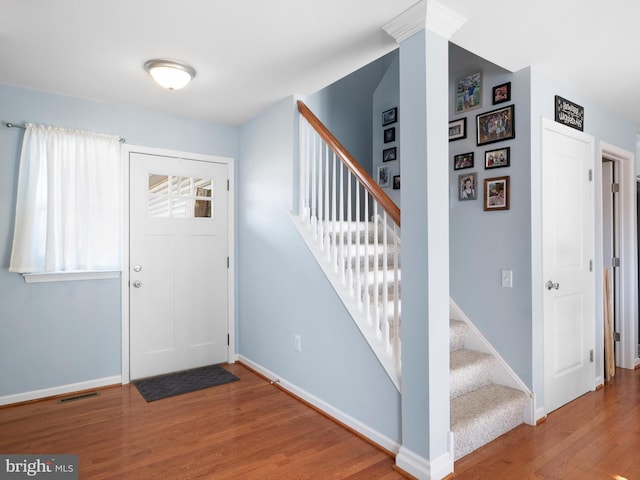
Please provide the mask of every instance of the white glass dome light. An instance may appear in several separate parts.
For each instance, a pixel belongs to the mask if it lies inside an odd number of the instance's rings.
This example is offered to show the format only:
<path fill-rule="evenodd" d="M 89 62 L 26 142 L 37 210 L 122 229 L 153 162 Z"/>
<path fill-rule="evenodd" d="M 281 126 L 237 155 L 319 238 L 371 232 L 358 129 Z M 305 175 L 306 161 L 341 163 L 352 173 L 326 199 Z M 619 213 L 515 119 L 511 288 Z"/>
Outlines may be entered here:
<path fill-rule="evenodd" d="M 153 78 L 158 84 L 165 88 L 172 90 L 177 90 L 186 86 L 196 74 L 195 69 L 185 63 L 163 59 L 153 59 L 144 63 L 144 68 Z"/>

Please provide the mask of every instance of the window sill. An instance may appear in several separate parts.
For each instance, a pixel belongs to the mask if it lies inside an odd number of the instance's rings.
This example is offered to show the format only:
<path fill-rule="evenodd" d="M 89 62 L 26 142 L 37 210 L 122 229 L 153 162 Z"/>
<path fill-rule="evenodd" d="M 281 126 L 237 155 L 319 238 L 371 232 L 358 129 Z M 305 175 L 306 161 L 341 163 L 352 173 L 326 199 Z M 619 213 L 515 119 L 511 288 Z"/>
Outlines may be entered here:
<path fill-rule="evenodd" d="M 70 281 L 98 280 L 105 279 L 115 279 L 120 278 L 120 271 L 95 271 L 83 272 L 78 271 L 74 272 L 63 272 L 41 273 L 31 273 L 22 275 L 26 284 L 35 283 Z"/>

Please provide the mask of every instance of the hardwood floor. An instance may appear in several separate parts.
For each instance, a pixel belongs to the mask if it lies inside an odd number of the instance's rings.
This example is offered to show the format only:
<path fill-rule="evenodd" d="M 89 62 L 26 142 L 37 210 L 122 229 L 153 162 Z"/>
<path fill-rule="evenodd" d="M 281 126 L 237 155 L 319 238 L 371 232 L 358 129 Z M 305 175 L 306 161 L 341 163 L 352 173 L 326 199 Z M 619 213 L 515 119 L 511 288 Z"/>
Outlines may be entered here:
<path fill-rule="evenodd" d="M 521 480 L 525 479 L 590 480 L 640 480 L 640 370 L 626 370 L 618 369 L 613 380 L 600 390 L 586 394 L 571 403 L 549 414 L 545 422 L 536 427 L 522 425 L 456 462 L 454 480 Z"/>
<path fill-rule="evenodd" d="M 100 396 L 59 405 L 54 399 L 0 409 L 0 453 L 78 453 L 80 479 L 134 479 L 138 480 L 237 479 L 304 479 L 397 480 L 405 478 L 393 469 L 394 459 L 287 394 L 239 364 L 227 366 L 241 381 L 151 403 L 145 402 L 133 386 L 116 387 L 100 390 Z M 603 389 L 585 395 L 549 415 L 546 421 L 537 427 L 522 425 L 455 463 L 454 480 L 640 480 L 640 371 L 618 370 L 615 378 Z"/>
<path fill-rule="evenodd" d="M 100 396 L 62 404 L 49 400 L 0 409 L 0 453 L 69 454 L 79 454 L 79 479 L 97 479 L 175 480 L 182 479 L 280 479 L 304 479 L 395 480 L 405 478 L 393 469 L 393 458 L 277 388 L 239 364 L 225 366 L 242 380 L 237 382 L 154 402 L 147 403 L 133 386 L 114 387 L 100 390 Z"/>

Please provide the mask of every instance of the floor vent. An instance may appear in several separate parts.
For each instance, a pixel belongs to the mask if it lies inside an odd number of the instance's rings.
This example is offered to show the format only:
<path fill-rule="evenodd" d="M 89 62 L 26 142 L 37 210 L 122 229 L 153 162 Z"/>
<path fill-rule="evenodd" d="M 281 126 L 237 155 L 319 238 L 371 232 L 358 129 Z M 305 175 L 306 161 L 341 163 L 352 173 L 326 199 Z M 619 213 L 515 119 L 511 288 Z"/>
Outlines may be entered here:
<path fill-rule="evenodd" d="M 70 402 L 84 399 L 99 396 L 99 392 L 91 392 L 87 393 L 58 399 L 57 403 L 60 404 L 65 404 Z"/>

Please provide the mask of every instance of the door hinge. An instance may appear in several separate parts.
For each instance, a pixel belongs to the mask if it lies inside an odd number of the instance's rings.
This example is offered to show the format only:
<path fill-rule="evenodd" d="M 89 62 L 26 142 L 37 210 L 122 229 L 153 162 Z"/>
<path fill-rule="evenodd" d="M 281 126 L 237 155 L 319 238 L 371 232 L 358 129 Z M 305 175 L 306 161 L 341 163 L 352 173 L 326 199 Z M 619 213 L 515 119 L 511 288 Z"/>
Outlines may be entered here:
<path fill-rule="evenodd" d="M 227 257 L 227 267 L 229 270 L 230 266 L 230 259 L 231 258 Z"/>
<path fill-rule="evenodd" d="M 593 363 L 594 361 L 594 351 L 592 350 L 590 350 L 590 363 Z"/>
<path fill-rule="evenodd" d="M 228 334 L 227 337 L 227 344 L 229 347 L 230 343 L 230 334 Z"/>
<path fill-rule="evenodd" d="M 613 335 L 613 340 L 617 342 L 619 342 L 621 338 L 621 336 L 619 332 L 614 332 Z"/>
<path fill-rule="evenodd" d="M 614 193 L 619 193 L 620 189 L 620 185 L 617 183 L 612 183 L 611 186 L 611 192 Z"/>
<path fill-rule="evenodd" d="M 593 260 L 590 260 L 589 263 L 589 272 L 593 272 Z"/>
<path fill-rule="evenodd" d="M 593 179 L 593 170 L 591 169 L 589 169 L 589 181 L 591 182 Z"/>
<path fill-rule="evenodd" d="M 620 258 L 616 257 L 613 257 L 611 261 L 611 266 L 615 268 L 616 267 L 620 267 Z"/>
<path fill-rule="evenodd" d="M 228 178 L 227 183 L 227 191 L 231 190 L 230 189 L 230 181 Z"/>

